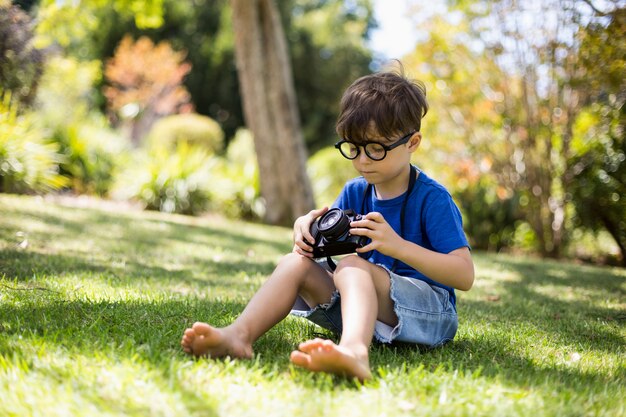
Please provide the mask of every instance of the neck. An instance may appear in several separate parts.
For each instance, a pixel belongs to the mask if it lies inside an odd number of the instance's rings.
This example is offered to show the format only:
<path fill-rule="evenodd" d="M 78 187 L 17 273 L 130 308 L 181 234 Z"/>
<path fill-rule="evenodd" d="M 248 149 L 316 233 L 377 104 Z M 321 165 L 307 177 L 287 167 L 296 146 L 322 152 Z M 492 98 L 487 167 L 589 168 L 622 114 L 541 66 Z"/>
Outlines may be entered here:
<path fill-rule="evenodd" d="M 398 175 L 389 181 L 385 183 L 377 184 L 374 187 L 376 193 L 376 197 L 381 200 L 386 200 L 394 198 L 399 196 L 406 192 L 408 188 L 409 178 L 411 171 L 411 167 L 407 164 Z"/>

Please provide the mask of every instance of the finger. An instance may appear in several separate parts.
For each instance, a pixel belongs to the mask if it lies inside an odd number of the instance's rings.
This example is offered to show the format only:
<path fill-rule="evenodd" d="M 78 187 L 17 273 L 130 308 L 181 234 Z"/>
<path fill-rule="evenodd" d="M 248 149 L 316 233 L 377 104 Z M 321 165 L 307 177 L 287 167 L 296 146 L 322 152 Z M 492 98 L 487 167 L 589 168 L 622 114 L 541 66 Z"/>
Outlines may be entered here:
<path fill-rule="evenodd" d="M 311 235 L 310 230 L 307 230 L 302 233 L 303 238 L 303 242 L 305 241 L 309 243 L 307 246 L 312 249 L 310 245 L 311 243 L 315 243 L 315 238 Z"/>
<path fill-rule="evenodd" d="M 330 209 L 326 206 L 319 209 L 315 209 L 310 211 L 309 214 L 314 219 L 322 215 Z"/>
<path fill-rule="evenodd" d="M 377 212 L 371 212 L 367 214 L 366 213 L 365 219 L 371 220 L 379 223 L 385 221 L 384 218 L 381 213 Z"/>
<path fill-rule="evenodd" d="M 298 254 L 305 257 L 312 258 L 313 256 L 314 255 L 310 252 L 304 250 L 297 246 L 294 246 L 294 247 L 293 251 Z"/>
<path fill-rule="evenodd" d="M 369 232 L 371 232 L 371 229 L 361 227 L 357 227 L 355 228 L 350 228 L 349 233 L 352 235 L 362 236 L 366 236 L 369 237 Z"/>
<path fill-rule="evenodd" d="M 305 242 L 300 240 L 295 242 L 295 246 L 299 248 L 301 250 L 307 252 L 312 252 L 313 249 L 314 248 Z"/>
<path fill-rule="evenodd" d="M 365 229 L 373 228 L 376 224 L 377 223 L 371 220 L 363 219 L 364 220 L 360 220 L 352 222 L 350 224 L 351 229 L 360 228 L 367 228 Z"/>
<path fill-rule="evenodd" d="M 371 243 L 359 248 L 356 248 L 356 252 L 359 253 L 366 253 L 375 249 Z"/>

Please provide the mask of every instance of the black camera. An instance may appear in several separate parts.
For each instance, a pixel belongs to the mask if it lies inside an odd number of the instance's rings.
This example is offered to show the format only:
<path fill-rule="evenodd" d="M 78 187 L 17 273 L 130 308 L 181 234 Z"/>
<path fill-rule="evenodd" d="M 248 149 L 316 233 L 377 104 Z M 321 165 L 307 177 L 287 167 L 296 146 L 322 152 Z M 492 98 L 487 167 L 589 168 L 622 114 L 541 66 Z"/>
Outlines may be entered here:
<path fill-rule="evenodd" d="M 338 208 L 333 208 L 314 221 L 310 228 L 311 233 L 315 240 L 313 244 L 313 257 L 318 258 L 353 253 L 356 249 L 367 245 L 368 238 L 363 236 L 350 235 L 350 222 L 359 220 L 363 217 L 359 214 L 357 214 L 352 210 L 342 210 Z"/>

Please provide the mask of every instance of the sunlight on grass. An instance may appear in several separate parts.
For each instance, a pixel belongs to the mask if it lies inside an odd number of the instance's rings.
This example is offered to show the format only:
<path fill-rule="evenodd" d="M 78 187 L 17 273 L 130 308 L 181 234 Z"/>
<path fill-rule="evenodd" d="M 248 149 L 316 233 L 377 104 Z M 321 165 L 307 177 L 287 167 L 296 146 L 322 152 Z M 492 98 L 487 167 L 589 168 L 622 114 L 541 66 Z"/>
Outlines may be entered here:
<path fill-rule="evenodd" d="M 325 331 L 295 318 L 285 320 L 256 342 L 254 359 L 246 361 L 191 359 L 178 346 L 182 331 L 198 319 L 220 326 L 231 323 L 282 256 L 291 249 L 291 230 L 212 217 L 199 218 L 151 213 L 62 207 L 36 198 L 0 195 L 0 415 L 17 416 L 238 416 L 416 416 L 626 416 L 622 397 L 626 384 L 625 314 L 626 270 L 474 252 L 477 266 L 476 286 L 469 292 L 458 293 L 460 326 L 454 343 L 429 351 L 410 346 L 372 346 L 371 361 L 375 379 L 362 384 L 326 375 L 313 375 L 289 364 L 289 354 L 299 342 Z"/>

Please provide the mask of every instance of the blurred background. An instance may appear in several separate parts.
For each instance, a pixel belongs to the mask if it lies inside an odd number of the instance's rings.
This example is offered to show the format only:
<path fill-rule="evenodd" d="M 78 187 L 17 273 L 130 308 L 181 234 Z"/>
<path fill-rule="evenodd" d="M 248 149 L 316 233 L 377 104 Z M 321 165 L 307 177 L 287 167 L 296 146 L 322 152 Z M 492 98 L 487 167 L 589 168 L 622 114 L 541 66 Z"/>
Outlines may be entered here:
<path fill-rule="evenodd" d="M 132 202 L 146 209 L 193 215 L 215 212 L 238 219 L 288 225 L 299 211 L 332 203 L 345 181 L 355 175 L 350 162 L 341 158 L 332 145 L 337 141 L 334 125 L 342 92 L 357 77 L 402 64 L 406 75 L 425 81 L 430 109 L 423 122 L 423 142 L 413 161 L 449 189 L 464 214 L 465 227 L 474 249 L 538 254 L 547 257 L 626 265 L 626 153 L 624 103 L 626 96 L 626 0 L 451 0 L 434 2 L 403 0 L 28 0 L 16 1 L 0 0 L 0 193 L 85 196 Z M 297 189 L 284 178 L 296 178 Z M 258 100 L 270 92 L 269 102 Z"/>

